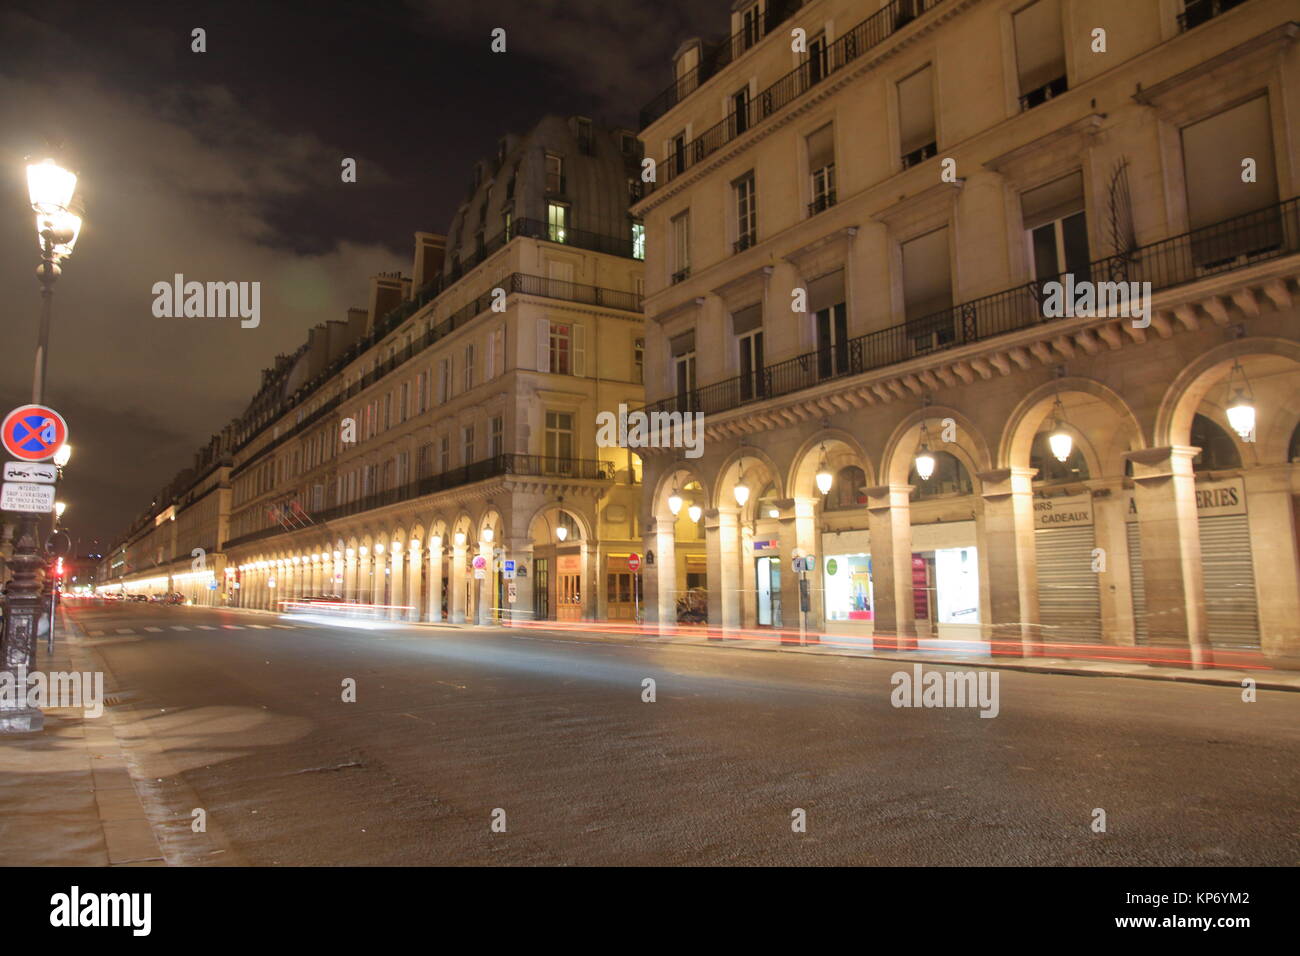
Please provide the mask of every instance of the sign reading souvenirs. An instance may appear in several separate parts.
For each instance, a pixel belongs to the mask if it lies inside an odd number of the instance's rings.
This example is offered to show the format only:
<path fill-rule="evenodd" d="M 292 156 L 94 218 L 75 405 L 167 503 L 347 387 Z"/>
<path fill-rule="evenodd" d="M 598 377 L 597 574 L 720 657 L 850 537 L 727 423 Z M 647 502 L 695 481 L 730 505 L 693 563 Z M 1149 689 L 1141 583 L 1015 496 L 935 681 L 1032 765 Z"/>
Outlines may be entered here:
<path fill-rule="evenodd" d="M 1089 492 L 1078 495 L 1033 499 L 1035 529 L 1048 529 L 1062 527 L 1087 526 L 1093 524 L 1092 497 Z"/>

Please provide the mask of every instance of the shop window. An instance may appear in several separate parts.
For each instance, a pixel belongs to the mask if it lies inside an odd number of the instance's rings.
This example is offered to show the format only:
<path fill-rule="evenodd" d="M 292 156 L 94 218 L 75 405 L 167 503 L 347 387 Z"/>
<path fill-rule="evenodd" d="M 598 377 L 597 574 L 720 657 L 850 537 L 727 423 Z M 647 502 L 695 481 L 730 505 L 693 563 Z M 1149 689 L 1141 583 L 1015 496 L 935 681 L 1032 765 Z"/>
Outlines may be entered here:
<path fill-rule="evenodd" d="M 1204 415 L 1196 414 L 1193 420 L 1191 431 L 1190 444 L 1201 449 L 1200 453 L 1193 459 L 1193 470 L 1199 472 L 1238 469 L 1242 466 L 1236 444 L 1224 429 Z"/>
<path fill-rule="evenodd" d="M 1076 441 L 1066 462 L 1059 461 L 1050 449 L 1048 431 L 1042 431 L 1035 435 L 1030 452 L 1030 467 L 1039 470 L 1033 481 L 1047 483 L 1081 481 L 1090 478 L 1089 469 Z"/>
<path fill-rule="evenodd" d="M 935 470 L 928 480 L 921 480 L 914 466 L 909 471 L 908 483 L 914 487 L 913 498 L 917 500 L 952 495 L 969 495 L 973 493 L 973 487 L 970 477 L 962 463 L 950 453 L 940 450 L 931 450 L 935 460 Z"/>
<path fill-rule="evenodd" d="M 836 474 L 831 490 L 824 500 L 824 511 L 850 510 L 865 507 L 867 499 L 862 490 L 866 483 L 865 474 L 861 468 L 852 465 L 841 468 Z"/>

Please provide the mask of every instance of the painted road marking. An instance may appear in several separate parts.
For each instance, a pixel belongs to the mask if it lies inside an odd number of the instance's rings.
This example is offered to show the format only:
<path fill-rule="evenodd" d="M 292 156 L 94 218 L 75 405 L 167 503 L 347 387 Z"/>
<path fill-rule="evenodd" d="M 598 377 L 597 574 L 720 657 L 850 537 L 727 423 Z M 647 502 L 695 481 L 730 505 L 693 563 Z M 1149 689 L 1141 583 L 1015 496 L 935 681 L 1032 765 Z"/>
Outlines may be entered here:
<path fill-rule="evenodd" d="M 217 629 L 212 626 L 203 625 L 199 625 L 198 628 L 206 630 L 212 630 Z"/>
<path fill-rule="evenodd" d="M 243 626 L 237 625 L 226 624 L 221 626 L 225 629 L 243 629 Z"/>
<path fill-rule="evenodd" d="M 148 632 L 162 632 L 164 628 L 146 626 L 145 629 Z"/>
<path fill-rule="evenodd" d="M 295 629 L 296 626 L 279 624 L 276 624 L 272 627 L 283 629 Z"/>
<path fill-rule="evenodd" d="M 88 630 L 87 633 L 88 636 L 102 636 L 106 631 L 99 629 L 97 630 Z"/>
<path fill-rule="evenodd" d="M 256 629 L 268 629 L 268 626 L 262 625 L 250 624 L 249 627 Z"/>
<path fill-rule="evenodd" d="M 190 630 L 188 627 L 179 625 L 173 625 L 172 629 L 176 631 L 186 631 Z"/>
<path fill-rule="evenodd" d="M 130 628 L 117 628 L 115 633 L 122 634 L 135 634 L 134 630 Z"/>

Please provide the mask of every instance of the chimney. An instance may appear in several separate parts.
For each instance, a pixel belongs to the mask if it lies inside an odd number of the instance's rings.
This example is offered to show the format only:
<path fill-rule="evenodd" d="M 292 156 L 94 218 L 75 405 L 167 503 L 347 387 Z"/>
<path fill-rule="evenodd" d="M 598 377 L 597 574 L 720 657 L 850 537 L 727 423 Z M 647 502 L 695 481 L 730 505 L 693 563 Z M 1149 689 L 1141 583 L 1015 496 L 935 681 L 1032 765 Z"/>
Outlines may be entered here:
<path fill-rule="evenodd" d="M 441 273 L 446 253 L 446 236 L 423 232 L 416 232 L 415 237 L 415 252 L 413 272 L 413 289 L 418 290 Z"/>
<path fill-rule="evenodd" d="M 374 328 L 377 322 L 402 303 L 402 281 L 400 273 L 382 273 L 371 277 L 371 284 L 368 317 L 366 328 L 367 333 Z"/>
<path fill-rule="evenodd" d="M 347 322 L 347 347 L 357 341 L 366 333 L 368 326 L 368 310 L 361 308 L 349 308 Z"/>

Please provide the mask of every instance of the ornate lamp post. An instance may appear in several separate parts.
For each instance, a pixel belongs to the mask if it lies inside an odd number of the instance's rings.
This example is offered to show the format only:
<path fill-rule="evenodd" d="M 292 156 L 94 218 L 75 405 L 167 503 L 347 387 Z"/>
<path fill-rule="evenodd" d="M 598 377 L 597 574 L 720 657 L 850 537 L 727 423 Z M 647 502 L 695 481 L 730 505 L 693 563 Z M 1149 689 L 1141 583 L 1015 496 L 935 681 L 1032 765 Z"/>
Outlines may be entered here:
<path fill-rule="evenodd" d="M 81 227 L 81 217 L 71 210 L 76 183 L 76 175 L 49 160 L 27 166 L 29 193 L 43 256 L 36 273 L 41 286 L 42 303 L 33 378 L 32 404 L 44 404 L 53 286 L 61 271 L 59 262 L 71 255 Z M 10 563 L 14 574 L 5 587 L 4 601 L 5 607 L 3 639 L 0 643 L 0 668 L 11 673 L 25 687 L 26 675 L 35 669 L 35 645 L 42 622 L 45 557 L 38 542 L 39 527 L 37 514 L 24 512 L 18 516 L 14 552 Z M 26 706 L 24 693 L 21 700 L 0 703 L 0 733 L 20 733 L 42 730 L 44 717 L 40 710 Z M 53 627 L 52 617 L 43 623 L 48 629 Z"/>

